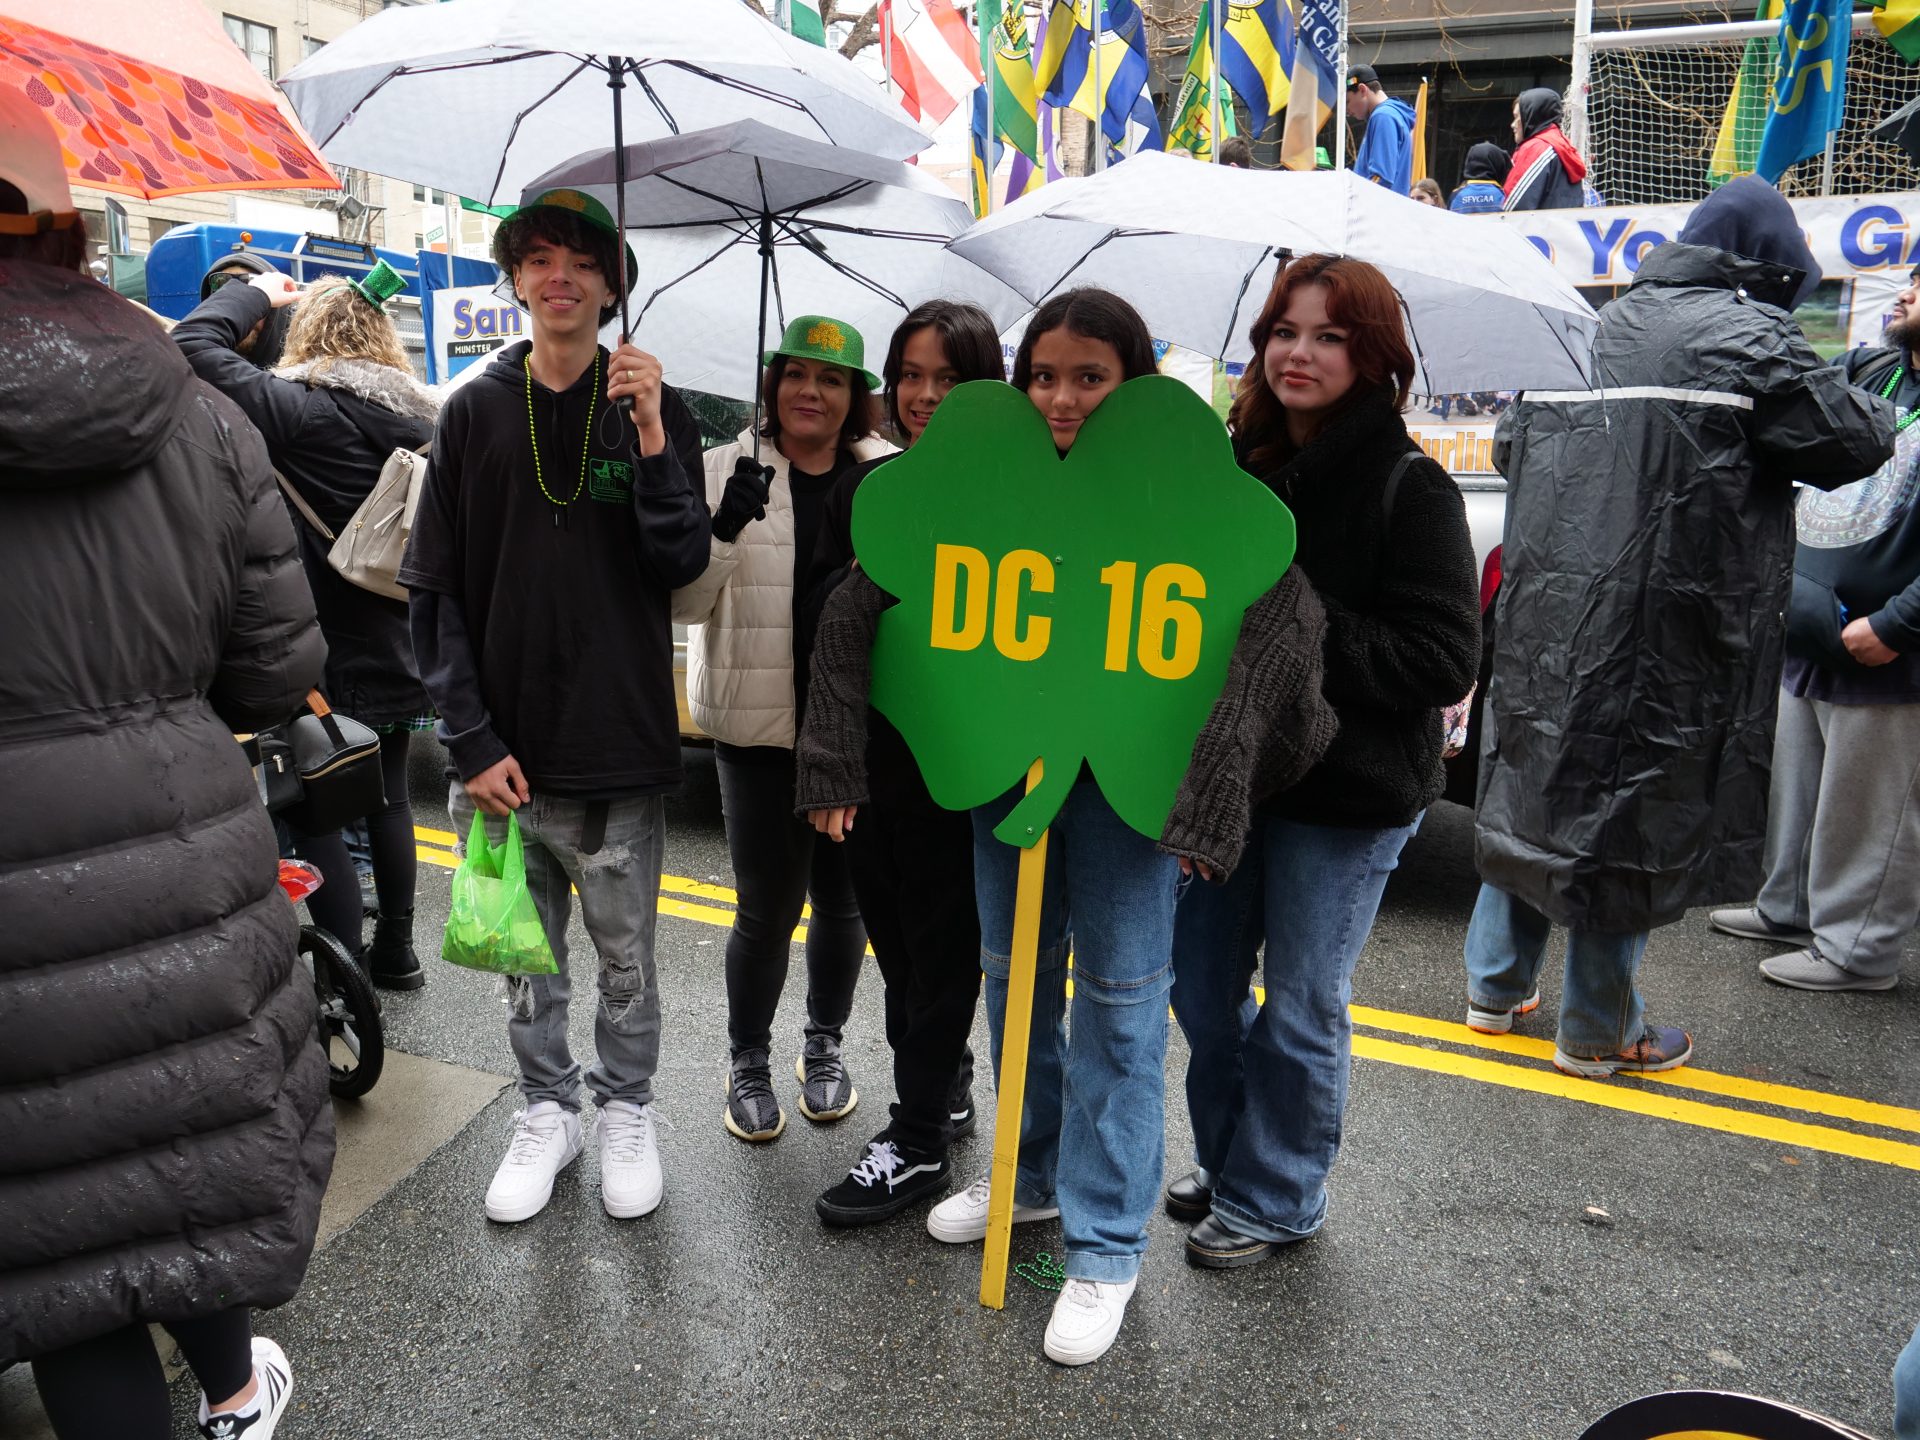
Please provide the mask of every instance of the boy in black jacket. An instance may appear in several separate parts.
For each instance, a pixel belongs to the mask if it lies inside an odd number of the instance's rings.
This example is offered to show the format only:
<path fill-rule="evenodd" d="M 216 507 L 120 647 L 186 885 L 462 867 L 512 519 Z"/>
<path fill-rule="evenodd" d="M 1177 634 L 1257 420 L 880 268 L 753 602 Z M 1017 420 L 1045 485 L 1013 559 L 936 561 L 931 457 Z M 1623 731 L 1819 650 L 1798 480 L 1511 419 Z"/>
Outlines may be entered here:
<path fill-rule="evenodd" d="M 603 1205 L 616 1218 L 649 1214 L 663 1194 L 650 1105 L 661 1025 L 653 955 L 664 824 L 662 796 L 681 781 L 668 594 L 702 573 L 710 550 L 710 516 L 695 487 L 701 470 L 698 429 L 685 404 L 663 383 L 660 362 L 625 341 L 609 355 L 595 337 L 616 310 L 617 233 L 603 206 L 578 191 L 549 191 L 500 226 L 494 255 L 531 317 L 532 341 L 499 351 L 482 376 L 452 394 L 441 414 L 405 566 L 415 651 L 457 774 L 448 805 L 456 833 L 465 835 L 478 808 L 496 844 L 517 812 L 530 887 L 561 972 L 512 978 L 509 1034 L 527 1104 L 485 1200 L 488 1217 L 503 1224 L 532 1218 L 548 1203 L 555 1175 L 581 1152 L 580 1067 L 568 1052 L 566 931 L 573 887 L 599 958 L 596 1064 L 585 1077 L 598 1105 Z"/>

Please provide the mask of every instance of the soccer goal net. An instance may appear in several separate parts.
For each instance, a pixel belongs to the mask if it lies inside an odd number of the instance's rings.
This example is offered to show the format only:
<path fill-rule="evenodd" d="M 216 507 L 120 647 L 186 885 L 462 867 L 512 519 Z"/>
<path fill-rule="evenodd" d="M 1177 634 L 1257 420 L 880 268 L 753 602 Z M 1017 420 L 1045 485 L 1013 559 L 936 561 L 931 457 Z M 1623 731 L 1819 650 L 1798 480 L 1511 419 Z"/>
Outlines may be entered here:
<path fill-rule="evenodd" d="M 1594 187 L 1608 204 L 1678 203 L 1702 200 L 1726 174 L 1750 168 L 1764 127 L 1775 56 L 1772 26 L 1730 22 L 1601 32 L 1575 42 L 1585 52 L 1588 86 L 1584 102 L 1569 96 L 1571 130 L 1590 162 Z M 1920 69 L 1896 53 L 1871 26 L 1855 25 L 1846 80 L 1845 123 L 1834 139 L 1830 194 L 1844 195 L 1914 189 L 1916 163 L 1897 147 L 1871 139 L 1870 131 L 1895 109 L 1920 95 Z M 1826 168 L 1824 156 L 1814 156 L 1791 168 L 1780 188 L 1789 196 L 1821 195 Z"/>

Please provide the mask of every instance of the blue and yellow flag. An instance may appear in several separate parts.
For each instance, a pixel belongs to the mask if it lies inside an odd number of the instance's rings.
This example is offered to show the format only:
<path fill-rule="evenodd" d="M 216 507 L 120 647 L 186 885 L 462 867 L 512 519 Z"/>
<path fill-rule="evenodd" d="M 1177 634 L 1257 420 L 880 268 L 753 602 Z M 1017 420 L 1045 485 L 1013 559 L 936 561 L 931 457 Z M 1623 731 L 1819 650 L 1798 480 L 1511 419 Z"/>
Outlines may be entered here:
<path fill-rule="evenodd" d="M 1036 68 L 1038 89 L 1051 104 L 1070 108 L 1099 124 L 1109 142 L 1126 143 L 1136 103 L 1147 87 L 1150 71 L 1144 18 L 1134 0 L 1051 0 L 1044 47 Z M 1094 5 L 1105 4 L 1097 66 L 1093 46 Z"/>
<path fill-rule="evenodd" d="M 1284 114 L 1290 95 L 1290 76 L 1294 63 L 1298 33 L 1288 0 L 1261 0 L 1256 4 L 1229 4 L 1223 31 L 1221 70 L 1226 83 L 1248 108 L 1250 133 L 1257 139 L 1272 118 Z"/>
<path fill-rule="evenodd" d="M 1768 117 L 1755 164 L 1755 173 L 1772 184 L 1792 165 L 1825 149 L 1828 135 L 1842 126 L 1844 115 L 1845 78 L 1850 46 L 1852 0 L 1788 0 L 1781 21 Z"/>

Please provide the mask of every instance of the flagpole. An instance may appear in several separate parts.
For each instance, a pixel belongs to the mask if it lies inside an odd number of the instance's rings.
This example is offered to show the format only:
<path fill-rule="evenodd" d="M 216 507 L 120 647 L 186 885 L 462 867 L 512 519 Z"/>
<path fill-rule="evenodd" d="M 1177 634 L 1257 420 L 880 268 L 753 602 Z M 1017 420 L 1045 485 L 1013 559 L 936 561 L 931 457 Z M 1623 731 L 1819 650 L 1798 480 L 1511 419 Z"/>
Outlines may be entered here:
<path fill-rule="evenodd" d="M 1094 100 L 1097 117 L 1094 122 L 1094 171 L 1101 174 L 1107 167 L 1107 143 L 1104 136 L 1104 117 L 1106 101 L 1102 76 L 1102 37 L 1105 0 L 1092 0 L 1093 23 L 1092 32 L 1092 45 L 1094 72 Z"/>
<path fill-rule="evenodd" d="M 985 90 L 985 133 L 982 156 L 984 176 L 983 216 L 993 213 L 993 188 L 996 133 L 995 104 L 996 76 L 993 31 L 999 27 L 1000 11 L 996 8 L 992 27 L 982 22 L 982 7 L 976 3 L 975 14 L 980 31 L 981 56 Z M 1026 0 L 1009 0 L 1014 3 L 1024 4 Z M 1002 6 L 1010 1 L 1001 0 Z"/>
<path fill-rule="evenodd" d="M 1221 115 L 1221 68 L 1222 20 L 1219 0 L 1205 0 L 1209 7 L 1210 81 L 1210 157 L 1212 163 L 1219 164 L 1222 138 Z"/>
<path fill-rule="evenodd" d="M 1345 109 L 1345 81 L 1348 68 L 1348 0 L 1340 0 L 1339 10 L 1338 63 L 1337 70 L 1332 82 L 1334 90 L 1333 103 L 1337 118 L 1335 138 L 1334 169 L 1338 172 L 1346 169 L 1346 148 L 1348 125 Z"/>
<path fill-rule="evenodd" d="M 892 27 L 891 0 L 879 0 L 878 15 L 880 22 L 883 57 L 883 67 L 887 92 L 891 98 L 898 98 L 894 83 L 892 60 Z"/>

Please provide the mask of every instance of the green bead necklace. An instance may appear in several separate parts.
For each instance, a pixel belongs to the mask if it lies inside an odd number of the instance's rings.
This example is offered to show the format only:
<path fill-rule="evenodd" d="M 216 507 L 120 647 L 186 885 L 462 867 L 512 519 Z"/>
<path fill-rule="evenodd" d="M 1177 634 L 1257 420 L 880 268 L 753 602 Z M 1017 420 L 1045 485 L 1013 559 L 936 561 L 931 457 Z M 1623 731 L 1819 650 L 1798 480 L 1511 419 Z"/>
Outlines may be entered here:
<path fill-rule="evenodd" d="M 592 387 L 589 392 L 590 414 L 584 430 L 579 477 L 573 492 L 565 501 L 560 500 L 546 487 L 535 426 L 532 393 L 534 383 L 530 368 L 531 352 L 524 358 L 523 365 L 527 380 L 526 394 L 530 444 L 533 454 L 537 483 L 542 493 L 555 508 L 554 521 L 556 528 L 561 525 L 564 510 L 580 497 L 585 484 L 592 430 L 592 411 L 599 393 L 600 353 L 597 346 L 593 364 Z"/>
<path fill-rule="evenodd" d="M 1880 393 L 1881 398 L 1890 398 L 1906 375 L 1905 366 L 1898 366 L 1886 385 Z M 1897 418 L 1896 433 L 1903 432 L 1920 420 L 1920 407 L 1916 407 Z"/>

